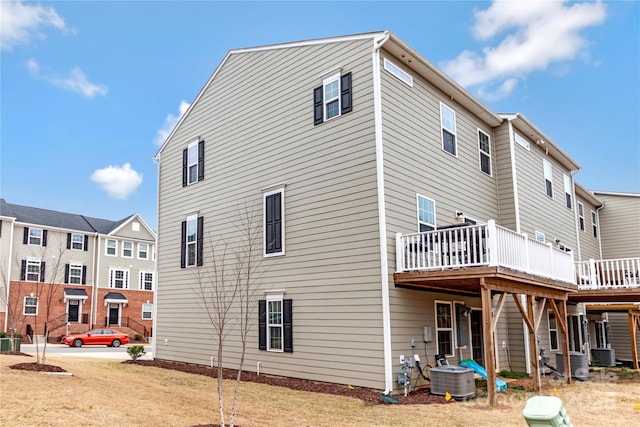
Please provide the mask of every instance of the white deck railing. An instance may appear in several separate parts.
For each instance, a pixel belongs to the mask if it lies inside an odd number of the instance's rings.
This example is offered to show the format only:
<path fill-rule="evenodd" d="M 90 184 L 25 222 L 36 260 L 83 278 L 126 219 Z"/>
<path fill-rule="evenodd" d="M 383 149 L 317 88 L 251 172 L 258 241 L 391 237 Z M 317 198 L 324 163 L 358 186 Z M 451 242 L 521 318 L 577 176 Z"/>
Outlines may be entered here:
<path fill-rule="evenodd" d="M 496 225 L 493 219 L 485 225 L 473 225 L 419 233 L 396 235 L 396 272 L 445 270 L 452 268 L 490 266 L 502 266 L 527 273 L 571 283 L 575 283 L 575 274 L 572 254 L 556 249 L 549 244 L 545 244 L 529 238 L 524 234 L 520 234 Z"/>
<path fill-rule="evenodd" d="M 577 282 L 579 289 L 591 290 L 625 288 L 640 288 L 640 258 L 623 258 L 625 259 L 592 260 L 576 262 L 576 270 Z"/>

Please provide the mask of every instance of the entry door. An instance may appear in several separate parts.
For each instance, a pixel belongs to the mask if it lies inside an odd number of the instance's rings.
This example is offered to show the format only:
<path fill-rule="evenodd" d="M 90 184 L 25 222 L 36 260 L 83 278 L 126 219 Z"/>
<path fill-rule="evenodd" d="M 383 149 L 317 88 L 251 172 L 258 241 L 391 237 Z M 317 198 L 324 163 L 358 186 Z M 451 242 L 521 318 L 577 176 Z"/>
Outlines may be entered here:
<path fill-rule="evenodd" d="M 79 322 L 79 300 L 69 300 L 68 303 L 68 322 Z"/>
<path fill-rule="evenodd" d="M 119 323 L 119 311 L 120 305 L 118 304 L 110 303 L 109 306 L 109 325 L 118 325 Z"/>
<path fill-rule="evenodd" d="M 472 310 L 470 314 L 471 330 L 472 356 L 475 361 L 482 366 L 485 366 L 484 362 L 483 351 L 484 349 L 483 344 L 482 321 L 482 310 Z"/>

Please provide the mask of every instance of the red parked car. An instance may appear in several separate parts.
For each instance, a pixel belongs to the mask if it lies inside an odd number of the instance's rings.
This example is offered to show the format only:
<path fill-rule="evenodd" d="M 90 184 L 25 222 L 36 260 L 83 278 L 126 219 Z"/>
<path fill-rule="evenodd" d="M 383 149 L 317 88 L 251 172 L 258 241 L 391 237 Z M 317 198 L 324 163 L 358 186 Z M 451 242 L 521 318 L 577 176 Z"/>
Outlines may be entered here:
<path fill-rule="evenodd" d="M 118 347 L 122 344 L 129 344 L 129 338 L 127 334 L 111 329 L 94 329 L 84 333 L 64 335 L 60 343 L 75 347 L 81 347 L 84 345 L 106 345 L 112 347 Z"/>

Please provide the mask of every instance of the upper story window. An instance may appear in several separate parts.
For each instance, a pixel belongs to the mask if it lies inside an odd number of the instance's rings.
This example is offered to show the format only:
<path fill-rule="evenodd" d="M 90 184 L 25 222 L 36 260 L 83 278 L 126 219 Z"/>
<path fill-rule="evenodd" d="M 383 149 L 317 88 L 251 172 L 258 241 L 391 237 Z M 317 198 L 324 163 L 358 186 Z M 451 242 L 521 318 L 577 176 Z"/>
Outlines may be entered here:
<path fill-rule="evenodd" d="M 491 152 L 490 139 L 489 135 L 478 129 L 478 143 L 480 162 L 480 167 L 481 171 L 491 176 L 492 175 L 491 158 Z"/>
<path fill-rule="evenodd" d="M 597 215 L 595 211 L 591 211 L 592 229 L 593 236 L 594 238 L 598 238 L 598 226 Z"/>
<path fill-rule="evenodd" d="M 285 250 L 284 239 L 284 188 L 282 187 L 275 190 L 264 193 L 264 255 L 269 256 L 284 255 Z"/>
<path fill-rule="evenodd" d="M 547 196 L 553 197 L 553 182 L 552 165 L 548 160 L 544 159 L 543 160 L 544 177 L 545 183 L 545 191 Z"/>
<path fill-rule="evenodd" d="M 40 228 L 35 228 L 25 227 L 24 229 L 23 242 L 24 244 L 40 246 L 47 246 L 47 231 Z"/>
<path fill-rule="evenodd" d="M 88 236 L 82 234 L 72 233 L 67 233 L 67 249 L 77 250 L 81 250 L 88 251 Z"/>
<path fill-rule="evenodd" d="M 419 231 L 422 232 L 434 230 L 436 226 L 435 201 L 431 199 L 425 197 L 418 194 L 417 197 L 417 212 Z"/>
<path fill-rule="evenodd" d="M 127 258 L 132 258 L 133 256 L 133 243 L 129 241 L 126 241 L 122 242 L 122 257 Z"/>
<path fill-rule="evenodd" d="M 545 234 L 536 230 L 535 233 L 535 240 L 539 242 L 544 243 L 546 242 L 546 239 Z"/>
<path fill-rule="evenodd" d="M 30 296 L 26 296 L 24 297 L 23 314 L 26 315 L 37 315 L 38 313 L 38 298 L 36 297 Z"/>
<path fill-rule="evenodd" d="M 148 259 L 149 255 L 149 245 L 145 243 L 139 243 L 138 246 L 138 258 L 141 259 Z"/>
<path fill-rule="evenodd" d="M 577 203 L 578 208 L 578 212 L 579 226 L 580 230 L 584 232 L 585 230 L 585 226 L 584 209 L 584 205 L 580 202 Z"/>
<path fill-rule="evenodd" d="M 440 111 L 442 134 L 442 146 L 443 150 L 457 157 L 456 127 L 456 118 L 455 111 L 444 104 L 440 102 Z"/>
<path fill-rule="evenodd" d="M 204 179 L 204 141 L 194 141 L 189 144 L 186 149 L 183 150 L 183 164 L 182 185 L 187 186 Z"/>
<path fill-rule="evenodd" d="M 399 79 L 408 85 L 413 87 L 413 81 L 412 76 L 397 66 L 386 58 L 384 58 L 384 69 L 386 70 Z"/>
<path fill-rule="evenodd" d="M 117 240 L 112 239 L 108 239 L 106 242 L 106 255 L 111 256 L 116 256 L 117 254 Z"/>
<path fill-rule="evenodd" d="M 154 274 L 153 272 L 145 271 L 140 271 L 139 284 L 139 289 L 142 290 L 152 291 L 153 290 L 154 278 Z"/>
<path fill-rule="evenodd" d="M 65 283 L 72 284 L 86 284 L 86 267 L 81 264 L 77 263 L 65 264 Z"/>
<path fill-rule="evenodd" d="M 186 220 L 182 222 L 181 241 L 181 268 L 192 266 L 203 266 L 203 217 L 195 215 L 190 215 Z"/>
<path fill-rule="evenodd" d="M 572 209 L 572 189 L 571 180 L 569 176 L 565 174 L 566 175 L 563 175 L 564 184 L 565 198 L 566 207 L 570 209 Z"/>
<path fill-rule="evenodd" d="M 129 289 L 129 270 L 120 268 L 109 268 L 109 287 L 117 289 Z"/>
<path fill-rule="evenodd" d="M 323 85 L 314 89 L 314 125 L 317 125 L 333 118 L 352 111 L 352 93 L 351 72 L 341 75 L 337 73 L 330 76 L 323 80 Z"/>
<path fill-rule="evenodd" d="M 22 260 L 21 269 L 21 280 L 32 282 L 45 282 L 45 263 L 37 259 L 29 259 L 27 260 Z"/>

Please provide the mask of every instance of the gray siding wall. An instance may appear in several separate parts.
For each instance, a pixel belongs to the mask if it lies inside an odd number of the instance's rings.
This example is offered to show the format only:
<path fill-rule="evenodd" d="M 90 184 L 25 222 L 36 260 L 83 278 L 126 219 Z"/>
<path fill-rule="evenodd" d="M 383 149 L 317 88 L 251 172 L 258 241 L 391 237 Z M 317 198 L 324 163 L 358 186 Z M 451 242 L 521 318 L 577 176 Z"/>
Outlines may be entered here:
<path fill-rule="evenodd" d="M 194 268 L 180 269 L 181 222 L 194 213 L 204 217 L 205 246 L 238 238 L 234 226 L 240 205 L 252 205 L 258 222 L 262 221 L 262 189 L 285 182 L 285 255 L 262 259 L 258 272 L 260 276 L 252 305 L 255 310 L 249 332 L 245 369 L 254 371 L 259 361 L 261 373 L 315 379 L 378 388 L 384 388 L 380 270 L 371 62 L 372 40 L 365 40 L 231 54 L 162 152 L 159 181 L 158 282 L 156 334 L 158 358 L 208 365 L 216 352 L 212 329 L 198 301 Z M 279 290 L 293 300 L 293 353 L 258 351 L 257 302 L 269 290 Z M 322 84 L 323 74 L 339 67 L 353 75 L 353 112 L 314 127 L 313 123 L 313 89 Z M 182 151 L 196 134 L 205 140 L 205 180 L 183 188 L 181 179 Z M 241 352 L 237 334 L 233 331 L 225 339 L 225 367 L 235 368 Z"/>
<path fill-rule="evenodd" d="M 599 218 L 600 224 L 600 234 L 602 241 L 603 258 L 610 259 L 640 257 L 640 196 L 636 195 L 617 195 L 597 194 L 597 197 L 604 202 L 604 207 L 600 212 Z M 591 225 L 591 215 L 589 212 L 588 224 Z"/>
<path fill-rule="evenodd" d="M 497 182 L 499 215 L 498 222 L 501 225 L 512 230 L 517 230 L 516 211 L 514 189 L 513 164 L 511 156 L 512 150 L 508 121 L 494 129 L 495 139 L 496 165 L 495 169 Z"/>
<path fill-rule="evenodd" d="M 633 358 L 631 344 L 631 333 L 629 329 L 629 316 L 627 313 L 613 312 L 608 312 L 609 326 L 609 330 L 611 347 L 615 350 L 616 359 L 627 361 L 631 361 Z M 640 336 L 640 330 L 636 327 L 636 336 Z M 638 356 L 640 359 L 640 346 L 638 349 Z"/>
<path fill-rule="evenodd" d="M 553 244 L 556 239 L 560 239 L 561 243 L 565 246 L 575 250 L 577 246 L 576 242 L 574 208 L 575 210 L 575 202 L 572 209 L 568 209 L 565 204 L 563 174 L 570 175 L 568 171 L 536 145 L 534 141 L 529 140 L 530 146 L 530 151 L 515 143 L 518 190 L 519 209 L 521 221 L 521 232 L 526 233 L 534 239 L 536 230 L 545 234 L 546 242 Z M 547 160 L 552 164 L 553 184 L 553 198 L 548 197 L 545 192 L 545 182 L 543 164 L 543 159 Z M 528 137 L 514 127 L 514 131 L 524 138 Z"/>
<path fill-rule="evenodd" d="M 471 307 L 481 307 L 480 299 L 395 288 L 392 275 L 395 270 L 395 233 L 410 233 L 418 231 L 416 193 L 436 201 L 436 225 L 456 224 L 455 211 L 462 211 L 466 217 L 482 221 L 498 218 L 496 181 L 495 176 L 489 176 L 480 170 L 478 144 L 478 128 L 490 136 L 492 147 L 492 168 L 495 168 L 494 136 L 491 128 L 420 77 L 406 69 L 413 77 L 413 88 L 407 85 L 384 69 L 381 61 L 382 111 L 385 195 L 390 294 L 390 310 L 394 375 L 401 368 L 395 362 L 400 354 L 410 354 L 409 339 L 414 336 L 420 344 L 423 325 L 431 326 L 434 334 L 434 341 L 426 345 L 426 356 L 431 364 L 436 351 L 434 301 L 464 301 Z M 456 112 L 457 158 L 442 150 L 440 111 L 441 101 Z M 402 63 L 383 50 L 381 60 L 386 57 L 397 65 Z M 471 358 L 471 349 L 469 345 L 462 353 L 463 358 Z M 460 359 L 460 353 L 457 349 L 452 363 Z"/>
<path fill-rule="evenodd" d="M 12 266 L 12 262 L 9 256 L 12 242 L 13 219 L 0 218 L 1 223 L 0 238 L 0 292 L 3 292 L 3 296 L 0 299 L 0 312 L 6 312 L 7 308 L 7 298 L 6 294 L 10 279 L 11 281 L 14 273 L 11 273 L 11 279 L 10 278 L 9 269 L 14 270 L 16 267 L 14 262 Z M 4 328 L 4 324 L 0 324 L 0 329 Z"/>
<path fill-rule="evenodd" d="M 584 231 L 580 230 L 578 221 L 576 224 L 580 241 L 580 260 L 585 261 L 592 259 L 597 260 L 601 258 L 599 244 L 599 239 L 593 236 L 591 218 L 591 211 L 596 211 L 596 207 L 581 197 L 577 197 L 578 202 L 582 203 L 584 207 Z M 576 261 L 579 259 L 576 256 Z M 640 235 L 638 237 L 640 240 Z"/>

